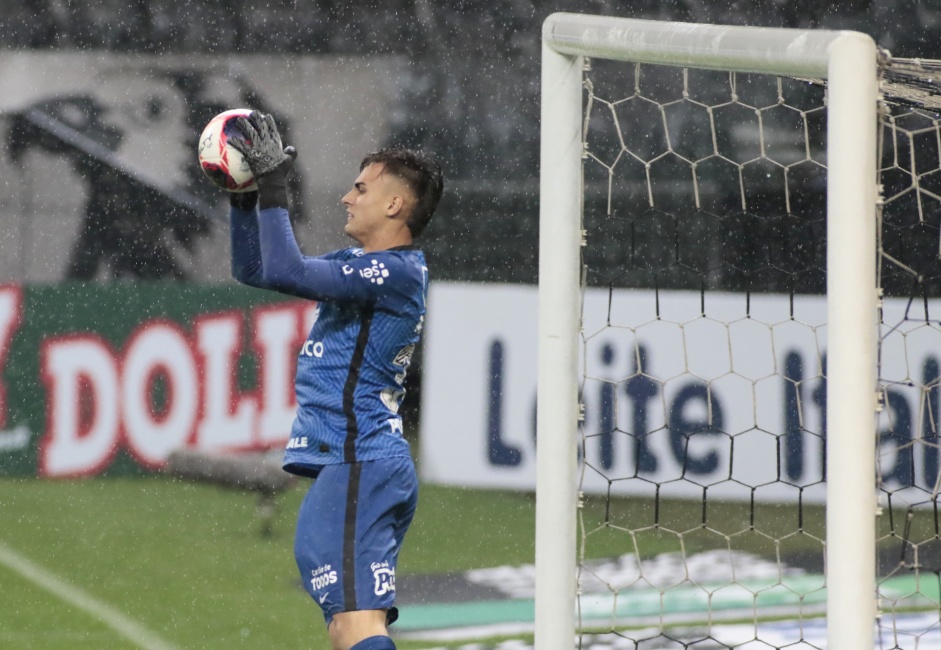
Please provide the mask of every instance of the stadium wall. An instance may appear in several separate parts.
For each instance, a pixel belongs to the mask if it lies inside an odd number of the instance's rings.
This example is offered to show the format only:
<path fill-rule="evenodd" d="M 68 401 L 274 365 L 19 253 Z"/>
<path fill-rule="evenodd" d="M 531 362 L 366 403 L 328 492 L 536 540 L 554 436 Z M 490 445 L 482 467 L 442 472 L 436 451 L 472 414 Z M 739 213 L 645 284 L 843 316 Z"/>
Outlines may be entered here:
<path fill-rule="evenodd" d="M 74 51 L 6 52 L 0 64 L 0 203 L 0 282 L 53 282 L 71 278 L 81 280 L 171 278 L 210 282 L 227 281 L 227 199 L 203 177 L 195 159 L 198 134 L 211 116 L 228 108 L 247 106 L 275 113 L 287 139 L 300 151 L 293 197 L 296 219 L 307 223 L 297 231 L 305 250 L 313 255 L 345 245 L 339 200 L 356 174 L 361 156 L 385 143 L 401 80 L 395 57 L 356 57 L 267 55 L 243 56 L 118 54 Z"/>

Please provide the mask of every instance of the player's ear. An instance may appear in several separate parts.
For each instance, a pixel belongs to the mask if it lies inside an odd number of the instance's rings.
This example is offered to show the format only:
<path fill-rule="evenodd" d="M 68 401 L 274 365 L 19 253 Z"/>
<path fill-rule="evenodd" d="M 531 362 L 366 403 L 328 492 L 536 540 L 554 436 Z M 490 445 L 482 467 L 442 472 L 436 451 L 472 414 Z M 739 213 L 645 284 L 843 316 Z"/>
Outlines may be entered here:
<path fill-rule="evenodd" d="M 395 217 L 401 214 L 405 206 L 405 201 L 403 196 L 399 194 L 393 194 L 390 198 L 387 207 L 387 216 Z"/>

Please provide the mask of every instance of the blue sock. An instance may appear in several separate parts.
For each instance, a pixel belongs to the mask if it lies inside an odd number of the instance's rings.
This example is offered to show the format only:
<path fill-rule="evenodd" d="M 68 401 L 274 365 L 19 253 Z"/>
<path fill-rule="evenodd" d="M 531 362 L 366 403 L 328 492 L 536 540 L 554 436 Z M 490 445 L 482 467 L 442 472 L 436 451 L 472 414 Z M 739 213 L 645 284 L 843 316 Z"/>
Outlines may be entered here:
<path fill-rule="evenodd" d="M 386 636 L 374 636 L 365 639 L 350 648 L 350 650 L 396 650 L 396 646 L 390 637 Z"/>

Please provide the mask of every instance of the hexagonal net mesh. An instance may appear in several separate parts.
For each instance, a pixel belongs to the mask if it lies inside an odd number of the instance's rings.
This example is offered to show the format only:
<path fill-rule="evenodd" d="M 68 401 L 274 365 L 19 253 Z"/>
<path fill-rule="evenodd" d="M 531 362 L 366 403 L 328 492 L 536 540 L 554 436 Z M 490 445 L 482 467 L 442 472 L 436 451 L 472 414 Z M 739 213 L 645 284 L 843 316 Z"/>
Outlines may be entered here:
<path fill-rule="evenodd" d="M 585 77 L 584 166 L 584 283 L 581 342 L 581 480 L 578 620 L 584 647 L 644 648 L 821 648 L 825 646 L 825 436 L 827 342 L 826 303 L 826 85 L 759 75 L 593 61 Z M 888 100 L 881 108 L 880 171 L 883 194 L 879 241 L 879 275 L 883 292 L 880 379 L 882 399 L 875 464 L 882 509 L 878 532 L 881 647 L 917 647 L 939 638 L 939 575 L 941 559 L 937 497 L 939 487 L 938 388 L 941 371 L 939 228 L 941 221 L 941 134 L 937 114 Z"/>
<path fill-rule="evenodd" d="M 939 646 L 939 575 L 941 571 L 941 526 L 938 518 L 939 466 L 939 379 L 941 375 L 941 322 L 941 265 L 939 229 L 941 222 L 941 133 L 937 109 L 941 106 L 937 78 L 941 62 L 928 60 L 887 59 L 884 63 L 886 101 L 882 108 L 879 168 L 883 199 L 878 233 L 879 283 L 883 293 L 879 363 L 880 412 L 878 421 L 876 471 L 881 516 L 877 520 L 878 587 L 883 616 L 879 624 L 886 630 L 896 629 L 904 611 L 917 610 L 933 612 L 925 621 L 926 629 L 896 630 L 893 641 L 899 648 Z M 928 635 L 934 638 L 917 646 Z"/>

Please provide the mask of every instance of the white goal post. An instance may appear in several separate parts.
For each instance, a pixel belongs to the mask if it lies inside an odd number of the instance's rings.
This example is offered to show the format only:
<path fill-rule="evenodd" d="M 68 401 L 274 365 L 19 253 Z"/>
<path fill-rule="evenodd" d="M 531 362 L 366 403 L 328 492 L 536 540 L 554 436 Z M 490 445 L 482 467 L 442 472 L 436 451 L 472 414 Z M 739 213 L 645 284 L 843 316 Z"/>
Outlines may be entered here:
<path fill-rule="evenodd" d="M 878 329 L 878 300 L 876 287 L 877 131 L 877 50 L 872 38 L 857 32 L 758 28 L 674 23 L 559 13 L 549 17 L 543 25 L 540 187 L 539 337 L 537 432 L 536 579 L 535 647 L 541 650 L 571 650 L 575 636 L 576 587 L 577 437 L 579 414 L 578 332 L 580 327 L 582 218 L 583 70 L 585 57 L 664 65 L 826 80 L 828 89 L 827 178 L 827 304 L 828 320 L 827 447 L 841 452 L 827 454 L 826 568 L 828 647 L 832 650 L 873 648 L 876 610 L 875 497 L 874 466 L 877 398 L 876 361 Z"/>

